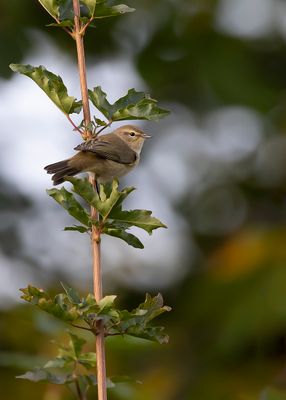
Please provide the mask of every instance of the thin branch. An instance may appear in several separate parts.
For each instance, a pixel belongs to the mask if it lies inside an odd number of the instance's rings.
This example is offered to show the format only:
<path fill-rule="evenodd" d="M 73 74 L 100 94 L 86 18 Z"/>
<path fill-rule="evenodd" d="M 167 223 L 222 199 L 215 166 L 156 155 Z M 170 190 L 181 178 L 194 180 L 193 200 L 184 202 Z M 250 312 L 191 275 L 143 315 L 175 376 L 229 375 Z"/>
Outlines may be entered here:
<path fill-rule="evenodd" d="M 61 22 L 57 17 L 50 13 L 50 12 L 45 6 L 42 2 L 41 4 L 43 7 L 47 12 L 49 14 L 53 17 L 51 18 L 54 18 L 57 24 L 60 24 Z M 72 32 L 67 28 L 62 26 L 58 26 L 60 27 L 67 33 L 72 36 L 73 36 Z"/>
<path fill-rule="evenodd" d="M 85 54 L 83 40 L 83 35 L 81 32 L 80 11 L 80 7 L 79 0 L 73 0 L 74 16 L 74 21 L 75 27 L 74 32 L 74 36 L 76 43 L 77 52 L 78 64 L 80 79 L 80 83 L 82 98 L 84 119 L 86 131 L 86 137 L 90 137 L 93 135 L 88 131 L 88 127 L 91 121 L 88 92 L 87 85 L 86 71 Z"/>
<path fill-rule="evenodd" d="M 91 24 L 94 19 L 94 17 L 91 17 L 87 23 L 82 27 L 81 32 L 80 30 L 81 35 L 84 35 L 86 30 L 90 24 Z"/>
<path fill-rule="evenodd" d="M 82 393 L 79 383 L 78 379 L 76 378 L 74 381 L 75 383 L 77 394 L 79 400 L 86 400 L 86 397 L 84 393 Z"/>
<path fill-rule="evenodd" d="M 110 120 L 108 124 L 107 124 L 98 131 L 97 134 L 101 133 L 102 131 L 109 127 L 110 127 L 113 122 L 112 119 L 111 122 Z"/>
<path fill-rule="evenodd" d="M 87 84 L 86 73 L 85 54 L 84 49 L 82 28 L 80 20 L 80 7 L 79 0 L 73 0 L 74 18 L 75 27 L 73 35 L 76 42 L 78 62 L 80 83 L 82 98 L 85 127 L 85 138 L 91 138 L 93 133 L 89 129 L 91 121 Z M 106 372 L 104 326 L 102 321 L 99 321 L 96 325 L 96 330 L 98 333 L 96 337 L 97 375 L 98 400 L 107 400 Z M 92 225 L 91 240 L 92 238 L 93 266 L 94 295 L 97 302 L 102 298 L 102 284 L 100 258 L 100 233 L 95 225 Z M 91 218 L 97 221 L 98 217 L 96 209 L 92 207 L 91 210 Z M 94 177 L 90 174 L 89 180 L 95 188 L 96 185 Z"/>
<path fill-rule="evenodd" d="M 73 121 L 70 117 L 69 114 L 65 114 L 67 118 L 74 128 L 74 130 L 78 131 L 81 135 L 84 135 L 84 131 L 81 130 Z"/>
<path fill-rule="evenodd" d="M 79 382 L 76 370 L 77 366 L 77 362 L 74 363 L 73 372 L 73 376 L 72 374 L 73 381 L 75 384 L 77 396 L 79 400 L 86 400 L 86 394 L 82 392 Z"/>

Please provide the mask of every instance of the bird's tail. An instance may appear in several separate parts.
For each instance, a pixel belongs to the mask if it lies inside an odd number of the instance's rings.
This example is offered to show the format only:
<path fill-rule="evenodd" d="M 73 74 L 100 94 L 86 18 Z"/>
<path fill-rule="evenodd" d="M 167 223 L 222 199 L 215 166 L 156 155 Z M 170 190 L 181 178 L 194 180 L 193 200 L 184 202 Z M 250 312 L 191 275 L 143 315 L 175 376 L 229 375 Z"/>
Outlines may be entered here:
<path fill-rule="evenodd" d="M 80 172 L 79 170 L 69 165 L 69 159 L 67 159 L 47 166 L 44 168 L 47 172 L 49 174 L 53 174 L 52 178 L 54 186 L 64 182 L 66 176 L 73 176 Z"/>

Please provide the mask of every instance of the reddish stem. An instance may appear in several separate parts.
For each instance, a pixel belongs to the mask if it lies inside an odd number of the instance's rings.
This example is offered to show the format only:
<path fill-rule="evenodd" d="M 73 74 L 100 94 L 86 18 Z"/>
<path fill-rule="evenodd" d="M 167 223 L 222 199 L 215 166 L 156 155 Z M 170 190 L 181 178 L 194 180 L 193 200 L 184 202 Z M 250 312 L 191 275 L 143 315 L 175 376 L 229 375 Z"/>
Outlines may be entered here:
<path fill-rule="evenodd" d="M 86 72 L 85 56 L 83 40 L 84 30 L 81 25 L 80 18 L 80 9 L 79 0 L 73 0 L 75 30 L 74 28 L 73 36 L 76 42 L 78 62 L 80 82 L 83 106 L 83 110 L 85 125 L 85 138 L 92 138 L 92 133 L 89 128 L 91 121 L 89 102 L 87 85 Z M 98 334 L 96 337 L 97 372 L 98 400 L 107 400 L 106 375 L 105 350 L 104 331 L 104 327 L 101 321 L 98 322 L 96 327 Z M 95 225 L 93 225 L 91 235 L 92 241 L 93 263 L 93 272 L 94 294 L 96 301 L 99 301 L 102 297 L 102 284 L 100 258 L 100 233 Z M 91 218 L 97 220 L 98 215 L 96 209 L 91 208 Z M 95 179 L 90 175 L 90 181 L 94 187 L 95 185 Z"/>

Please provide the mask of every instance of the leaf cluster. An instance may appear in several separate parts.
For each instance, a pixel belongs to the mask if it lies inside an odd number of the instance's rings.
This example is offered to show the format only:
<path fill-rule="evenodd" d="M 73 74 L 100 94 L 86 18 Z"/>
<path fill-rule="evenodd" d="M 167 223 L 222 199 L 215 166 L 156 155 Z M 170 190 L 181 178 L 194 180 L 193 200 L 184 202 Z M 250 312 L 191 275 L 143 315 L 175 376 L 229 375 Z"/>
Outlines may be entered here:
<path fill-rule="evenodd" d="M 57 344 L 58 352 L 56 357 L 46 362 L 42 367 L 38 367 L 21 375 L 16 377 L 20 379 L 24 379 L 35 382 L 52 383 L 50 384 L 67 385 L 72 389 L 75 385 L 77 385 L 81 393 L 86 394 L 89 388 L 97 385 L 97 377 L 88 371 L 96 366 L 96 353 L 92 352 L 84 352 L 82 347 L 86 344 L 85 340 L 70 332 L 68 332 L 69 336 L 69 341 L 67 345 Z M 116 383 L 123 382 L 130 380 L 130 378 L 124 377 L 107 378 L 107 388 L 111 388 L 115 386 Z"/>
<path fill-rule="evenodd" d="M 65 209 L 73 217 L 82 224 L 64 228 L 70 230 L 77 231 L 81 233 L 89 232 L 94 224 L 97 228 L 99 233 L 117 237 L 123 240 L 130 245 L 136 248 L 145 248 L 140 240 L 133 234 L 127 231 L 134 226 L 140 228 L 152 235 L 153 230 L 162 227 L 166 227 L 161 221 L 152 216 L 152 212 L 148 210 L 122 210 L 122 201 L 136 188 L 132 187 L 128 187 L 119 192 L 118 181 L 114 180 L 111 185 L 100 185 L 99 193 L 96 191 L 88 180 L 70 177 L 66 179 L 72 183 L 72 193 L 67 190 L 63 187 L 60 189 L 52 188 L 46 192 Z M 88 210 L 75 198 L 75 194 L 81 197 L 90 207 L 94 207 L 97 211 L 99 215 L 99 220 L 92 219 Z"/>
<path fill-rule="evenodd" d="M 99 126 L 102 130 L 109 126 L 114 122 L 118 121 L 137 120 L 157 120 L 169 114 L 167 110 L 158 107 L 157 101 L 153 99 L 147 94 L 143 92 L 138 92 L 134 89 L 130 89 L 127 94 L 120 98 L 113 105 L 108 102 L 106 93 L 98 86 L 93 89 L 88 91 L 90 100 L 95 107 L 107 120 L 103 120 L 94 116 L 91 125 L 88 129 L 94 132 Z M 50 99 L 67 117 L 71 114 L 80 112 L 82 108 L 82 102 L 78 100 L 74 97 L 69 95 L 66 87 L 61 77 L 49 71 L 43 66 L 36 67 L 31 65 L 14 64 L 10 64 L 10 68 L 14 71 L 22 74 L 32 79 L 46 94 Z M 82 121 L 80 127 L 84 125 Z"/>
<path fill-rule="evenodd" d="M 171 310 L 169 306 L 164 306 L 161 294 L 154 296 L 147 294 L 144 302 L 131 311 L 118 309 L 115 305 L 116 296 L 112 295 L 106 296 L 97 302 L 92 294 L 89 294 L 85 297 L 81 297 L 76 290 L 63 283 L 64 292 L 53 297 L 43 290 L 29 285 L 27 288 L 21 289 L 23 294 L 21 298 L 37 306 L 57 318 L 72 325 L 89 331 L 97 336 L 97 324 L 100 320 L 104 327 L 104 332 L 105 336 L 128 335 L 153 341 L 163 344 L 168 342 L 168 335 L 164 332 L 164 328 L 160 326 L 153 326 L 152 323 L 154 319 L 163 313 Z M 70 362 L 72 359 L 68 357 L 67 361 Z"/>
<path fill-rule="evenodd" d="M 92 90 L 88 90 L 89 98 L 92 103 L 95 107 L 107 120 L 103 120 L 94 115 L 92 122 L 86 126 L 83 120 L 77 128 L 68 115 L 75 113 L 80 113 L 82 106 L 82 102 L 73 97 L 68 95 L 67 89 L 61 77 L 48 70 L 42 66 L 37 66 L 17 64 L 10 64 L 10 68 L 14 71 L 22 74 L 32 79 L 46 94 L 53 102 L 67 117 L 75 128 L 86 138 L 86 131 L 96 134 L 96 130 L 99 126 L 101 131 L 111 125 L 114 121 L 135 120 L 156 120 L 168 115 L 168 111 L 158 107 L 157 101 L 151 98 L 148 94 L 131 89 L 127 93 L 112 104 L 108 102 L 106 94 L 99 85 Z M 56 21 L 52 26 L 58 26 L 62 28 L 76 40 L 78 34 L 83 36 L 88 26 L 92 26 L 97 19 L 120 15 L 125 13 L 134 11 L 135 10 L 123 4 L 116 4 L 116 1 L 98 0 L 80 0 L 80 14 L 79 18 L 80 32 L 74 28 L 75 18 L 73 4 L 73 0 L 38 0 L 46 10 Z"/>
<path fill-rule="evenodd" d="M 94 22 L 94 20 L 111 17 L 118 16 L 126 13 L 135 11 L 135 9 L 131 8 L 124 4 L 119 4 L 115 1 L 99 0 L 79 0 L 80 6 L 81 22 L 86 23 L 89 21 L 89 24 Z M 73 28 L 74 23 L 73 0 L 39 0 L 40 3 L 52 17 L 56 20 L 56 24 L 50 24 L 53 26 L 57 26 Z"/>

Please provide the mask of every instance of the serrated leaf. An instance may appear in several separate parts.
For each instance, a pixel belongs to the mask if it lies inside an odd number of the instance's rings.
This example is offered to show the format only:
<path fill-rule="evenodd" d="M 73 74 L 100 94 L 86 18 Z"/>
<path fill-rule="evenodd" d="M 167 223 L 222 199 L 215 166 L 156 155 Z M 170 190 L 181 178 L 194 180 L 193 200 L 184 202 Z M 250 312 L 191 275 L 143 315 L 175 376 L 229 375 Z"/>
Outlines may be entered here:
<path fill-rule="evenodd" d="M 59 17 L 59 7 L 58 0 L 38 0 L 39 2 L 45 9 L 54 19 L 58 19 Z"/>
<path fill-rule="evenodd" d="M 73 177 L 68 177 L 66 180 L 71 182 L 73 185 L 73 191 L 83 198 L 90 205 L 96 208 L 99 214 L 105 219 L 114 207 L 119 205 L 135 188 L 125 188 L 122 192 L 118 191 L 118 181 L 114 179 L 111 185 L 111 191 L 108 190 L 108 185 L 100 185 L 100 197 L 97 193 L 87 179 L 80 179 Z"/>
<path fill-rule="evenodd" d="M 106 6 L 105 2 L 97 5 L 94 16 L 95 19 L 99 19 L 104 18 L 113 17 L 125 14 L 126 13 L 134 12 L 136 10 L 124 4 L 121 4 L 110 7 Z"/>
<path fill-rule="evenodd" d="M 62 282 L 60 282 L 69 300 L 72 304 L 79 304 L 81 303 L 81 299 L 77 291 L 73 288 Z"/>
<path fill-rule="evenodd" d="M 20 291 L 24 294 L 20 297 L 24 300 L 28 302 L 33 302 L 34 299 L 38 299 L 35 301 L 38 302 L 38 300 L 43 298 L 44 299 L 49 300 L 50 298 L 50 296 L 42 289 L 37 288 L 30 285 L 27 286 L 29 287 L 20 289 Z"/>
<path fill-rule="evenodd" d="M 89 179 L 81 179 L 73 177 L 67 177 L 66 180 L 72 183 L 73 186 L 72 190 L 80 196 L 90 205 L 96 208 L 99 213 L 100 213 L 102 208 L 101 205 L 101 201 L 96 191 L 89 181 L 87 180 Z"/>
<path fill-rule="evenodd" d="M 95 118 L 95 123 L 96 121 L 97 126 L 101 126 L 102 127 L 107 125 L 107 122 L 104 121 L 98 118 Z"/>
<path fill-rule="evenodd" d="M 152 216 L 152 211 L 146 210 L 139 210 L 123 211 L 117 208 L 117 209 L 112 210 L 110 214 L 109 213 L 109 218 L 115 220 L 117 224 L 117 222 L 124 224 L 128 227 L 136 226 L 146 231 L 150 234 L 152 234 L 152 231 L 161 227 L 166 229 L 166 226 L 158 219 Z"/>
<path fill-rule="evenodd" d="M 89 17 L 93 17 L 94 16 L 97 0 L 81 0 L 81 3 L 85 5 L 87 8 L 89 12 Z"/>
<path fill-rule="evenodd" d="M 144 303 L 140 304 L 136 310 L 134 311 L 145 310 L 148 312 L 144 315 L 145 320 L 149 322 L 150 321 L 155 318 L 161 314 L 165 312 L 171 311 L 171 308 L 162 304 L 164 304 L 162 295 L 159 293 L 155 296 L 153 297 L 149 294 L 147 292 L 146 297 Z"/>
<path fill-rule="evenodd" d="M 30 285 L 26 288 L 20 289 L 23 294 L 21 298 L 37 306 L 43 310 L 56 317 L 62 320 L 67 321 L 73 321 L 78 319 L 81 315 L 79 311 L 71 304 L 67 303 L 67 296 L 64 294 L 59 294 L 52 299 L 46 292 Z"/>
<path fill-rule="evenodd" d="M 109 309 L 113 307 L 114 306 L 114 302 L 117 296 L 115 295 L 108 295 L 99 300 L 98 304 L 99 308 L 99 313 Z"/>
<path fill-rule="evenodd" d="M 128 106 L 124 109 L 118 110 L 113 116 L 113 121 L 134 120 L 157 120 L 166 116 L 169 114 L 169 111 L 162 109 L 157 106 L 157 101 L 150 98 L 145 98 L 136 104 Z"/>
<path fill-rule="evenodd" d="M 126 95 L 120 98 L 113 104 L 109 103 L 106 97 L 106 93 L 99 86 L 89 91 L 89 98 L 97 109 L 110 121 L 135 120 L 157 120 L 169 114 L 169 111 L 162 109 L 157 106 L 157 101 L 153 99 L 148 95 L 143 92 L 138 92 L 131 88 Z"/>
<path fill-rule="evenodd" d="M 88 90 L 89 97 L 91 101 L 98 110 L 110 121 L 113 113 L 113 109 L 112 106 L 107 100 L 107 93 L 103 92 L 100 86 L 99 86 L 97 87 L 96 87 L 92 90 Z"/>
<path fill-rule="evenodd" d="M 83 226 L 74 225 L 74 226 L 65 227 L 64 230 L 65 231 L 76 231 L 80 233 L 88 233 L 90 230 L 91 229 Z"/>
<path fill-rule="evenodd" d="M 14 64 L 10 64 L 10 68 L 15 72 L 17 72 L 27 76 L 31 78 L 47 95 L 60 110 L 66 114 L 79 113 L 82 107 L 82 102 L 75 99 L 75 98 L 68 95 L 66 86 L 64 84 L 61 77 L 54 74 L 46 69 L 42 66 L 36 67 L 30 65 Z"/>
<path fill-rule="evenodd" d="M 72 193 L 68 192 L 63 186 L 60 190 L 55 188 L 53 188 L 49 190 L 47 190 L 48 195 L 50 196 L 57 202 L 65 209 L 66 209 L 68 213 L 84 225 L 88 227 L 89 227 L 90 222 L 90 218 L 88 213 L 82 206 L 74 197 Z"/>
<path fill-rule="evenodd" d="M 62 385 L 68 383 L 72 383 L 73 379 L 71 374 L 58 374 L 52 373 L 42 368 L 38 368 L 33 371 L 29 371 L 22 375 L 17 376 L 16 378 L 21 379 L 25 379 L 34 382 L 43 382 Z"/>
<path fill-rule="evenodd" d="M 160 344 L 167 344 L 169 341 L 169 337 L 168 335 L 164 333 L 164 327 L 149 327 L 142 329 L 141 329 L 137 327 L 131 327 L 127 332 L 128 335 L 140 338 L 157 342 Z"/>
<path fill-rule="evenodd" d="M 124 229 L 120 228 L 104 227 L 103 232 L 104 233 L 111 236 L 119 238 L 123 240 L 128 244 L 134 247 L 134 248 L 138 248 L 142 249 L 145 247 L 144 246 L 140 240 L 134 235 L 125 231 Z"/>

